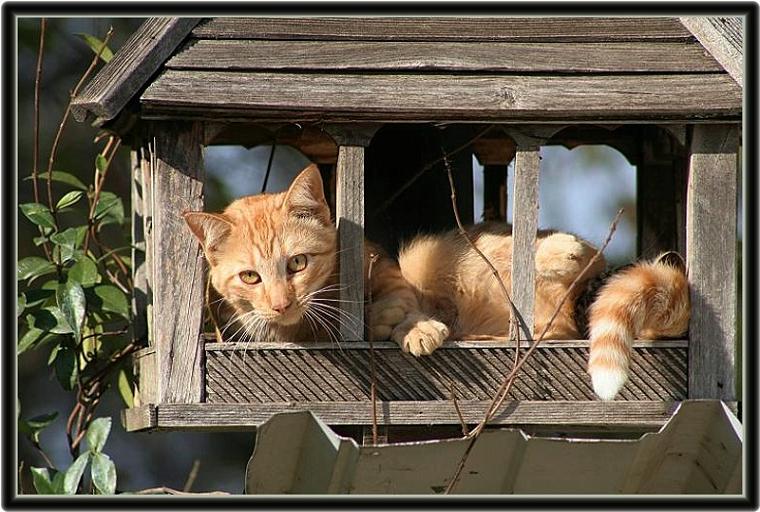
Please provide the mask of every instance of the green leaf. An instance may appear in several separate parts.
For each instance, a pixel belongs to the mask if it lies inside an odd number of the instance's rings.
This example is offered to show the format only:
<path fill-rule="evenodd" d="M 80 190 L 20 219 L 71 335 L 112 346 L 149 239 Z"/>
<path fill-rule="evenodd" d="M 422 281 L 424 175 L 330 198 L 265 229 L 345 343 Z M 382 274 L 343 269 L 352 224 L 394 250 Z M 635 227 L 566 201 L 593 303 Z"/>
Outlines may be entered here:
<path fill-rule="evenodd" d="M 17 355 L 20 355 L 25 352 L 33 346 L 46 332 L 36 328 L 30 328 L 19 338 L 17 346 Z"/>
<path fill-rule="evenodd" d="M 21 432 L 36 443 L 39 443 L 39 436 L 40 432 L 50 425 L 55 420 L 58 415 L 57 411 L 49 414 L 37 416 L 31 419 L 27 420 L 20 419 L 18 427 L 20 432 Z"/>
<path fill-rule="evenodd" d="M 49 237 L 42 235 L 44 236 L 39 236 L 35 237 L 32 239 L 35 245 L 35 246 L 39 246 L 48 241 L 49 241 Z"/>
<path fill-rule="evenodd" d="M 49 475 L 49 469 L 45 468 L 29 467 L 32 475 L 34 487 L 38 494 L 55 494 L 54 487 Z"/>
<path fill-rule="evenodd" d="M 17 274 L 17 278 L 19 281 L 29 279 L 30 282 L 40 276 L 54 272 L 56 268 L 54 264 L 43 258 L 35 256 L 30 256 L 18 261 Z"/>
<path fill-rule="evenodd" d="M 77 353 L 72 349 L 62 345 L 55 360 L 54 366 L 56 377 L 63 388 L 68 391 L 72 390 L 76 384 L 78 373 L 76 361 Z"/>
<path fill-rule="evenodd" d="M 30 328 L 36 328 L 46 332 L 58 334 L 72 334 L 73 331 L 62 311 L 56 306 L 49 306 L 29 314 L 26 317 L 27 323 Z"/>
<path fill-rule="evenodd" d="M 90 457 L 90 452 L 85 452 L 77 458 L 67 470 L 66 469 L 63 485 L 64 493 L 69 495 L 76 494 L 80 481 Z"/>
<path fill-rule="evenodd" d="M 61 171 L 52 171 L 52 181 L 63 183 L 74 187 L 81 190 L 86 191 L 87 187 L 80 179 L 73 175 L 69 173 Z M 46 172 L 38 175 L 39 179 L 48 180 L 48 173 Z M 28 176 L 23 179 L 26 180 L 31 180 L 33 176 Z"/>
<path fill-rule="evenodd" d="M 99 172 L 103 173 L 106 169 L 108 162 L 104 155 L 100 154 L 98 154 L 96 158 L 96 167 Z"/>
<path fill-rule="evenodd" d="M 89 287 L 100 281 L 100 275 L 97 266 L 93 260 L 86 256 L 83 256 L 73 265 L 68 269 L 68 280 L 78 282 L 83 287 Z"/>
<path fill-rule="evenodd" d="M 47 363 L 48 365 L 49 366 L 53 364 L 61 348 L 61 343 L 54 345 L 49 355 Z"/>
<path fill-rule="evenodd" d="M 114 494 L 116 487 L 116 480 L 117 478 L 115 465 L 108 455 L 101 453 L 95 453 L 92 458 L 91 473 L 92 481 L 99 494 L 106 495 Z"/>
<path fill-rule="evenodd" d="M 71 260 L 76 253 L 76 251 L 82 244 L 87 230 L 87 226 L 79 226 L 75 227 L 72 227 L 51 236 L 50 240 L 59 248 L 61 257 L 59 261 L 64 262 Z"/>
<path fill-rule="evenodd" d="M 73 333 L 77 342 L 81 340 L 81 329 L 85 315 L 86 305 L 86 301 L 84 291 L 82 287 L 79 283 L 72 281 L 68 281 L 57 288 L 56 297 L 58 305 Z"/>
<path fill-rule="evenodd" d="M 119 371 L 117 385 L 118 383 L 118 390 L 125 404 L 128 408 L 132 408 L 134 404 L 134 394 L 130 378 L 124 368 Z"/>
<path fill-rule="evenodd" d="M 59 200 L 56 206 L 57 211 L 71 206 L 78 202 L 84 195 L 84 191 L 75 190 L 67 193 Z"/>
<path fill-rule="evenodd" d="M 104 46 L 104 42 L 96 37 L 89 34 L 83 33 L 77 33 L 88 45 L 96 55 L 100 52 L 100 57 L 103 61 L 107 63 L 112 59 L 113 55 L 112 51 L 107 47 L 109 46 Z M 101 48 L 103 49 L 101 53 Z"/>
<path fill-rule="evenodd" d="M 18 298 L 17 303 L 17 318 L 21 316 L 26 308 L 26 296 L 23 292 Z"/>
<path fill-rule="evenodd" d="M 94 453 L 98 453 L 101 452 L 106 442 L 110 432 L 112 421 L 110 417 L 102 417 L 94 420 L 89 426 L 85 435 L 89 450 Z"/>
<path fill-rule="evenodd" d="M 50 298 L 54 295 L 54 290 L 41 288 L 33 288 L 25 291 L 23 295 L 25 296 L 27 310 L 42 305 Z M 53 281 L 56 285 L 57 288 L 57 281 Z"/>
<path fill-rule="evenodd" d="M 100 220 L 100 226 L 115 223 L 120 225 L 123 224 L 125 217 L 124 212 L 124 208 L 122 200 L 112 192 L 102 191 L 95 209 L 95 219 Z"/>
<path fill-rule="evenodd" d="M 54 476 L 52 481 L 53 493 L 56 494 L 64 494 L 64 484 L 66 472 L 57 471 Z"/>
<path fill-rule="evenodd" d="M 48 207 L 40 203 L 26 203 L 18 205 L 25 216 L 36 225 L 53 229 L 55 229 L 56 225 L 51 212 Z"/>
<path fill-rule="evenodd" d="M 95 297 L 90 296 L 94 306 L 104 311 L 115 313 L 129 320 L 129 304 L 126 295 L 117 287 L 110 285 L 98 285 L 93 288 Z"/>

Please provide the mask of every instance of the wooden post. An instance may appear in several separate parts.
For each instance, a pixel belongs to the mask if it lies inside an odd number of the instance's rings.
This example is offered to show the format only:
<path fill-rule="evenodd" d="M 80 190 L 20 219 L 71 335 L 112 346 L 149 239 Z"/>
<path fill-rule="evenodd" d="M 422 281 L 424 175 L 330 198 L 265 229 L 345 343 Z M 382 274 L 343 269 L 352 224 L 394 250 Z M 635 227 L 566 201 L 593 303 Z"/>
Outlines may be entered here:
<path fill-rule="evenodd" d="M 526 141 L 517 140 L 517 148 L 515 160 L 513 219 L 512 272 L 512 299 L 520 315 L 521 339 L 532 339 L 534 324 L 535 271 L 535 244 L 538 225 L 539 191 L 539 173 L 540 161 L 538 144 Z"/>
<path fill-rule="evenodd" d="M 364 218 L 364 146 L 345 146 L 341 145 L 338 152 L 336 196 L 336 218 L 339 237 L 339 246 L 340 282 L 341 338 L 345 341 L 357 341 L 364 339 L 364 285 L 363 266 Z"/>
<path fill-rule="evenodd" d="M 642 130 L 639 142 L 641 150 L 637 164 L 637 256 L 645 258 L 652 258 L 665 251 L 674 250 L 683 253 L 685 243 L 679 221 L 683 221 L 683 213 L 679 214 L 684 207 L 684 178 L 685 156 L 665 130 L 655 128 Z"/>
<path fill-rule="evenodd" d="M 687 227 L 686 242 L 687 264 L 691 296 L 691 313 L 689 351 L 689 397 L 735 400 L 736 392 L 736 338 L 737 274 L 736 248 L 737 244 L 737 197 L 738 127 L 734 125 L 694 125 L 692 135 L 687 196 Z"/>
<path fill-rule="evenodd" d="M 181 214 L 189 210 L 202 210 L 204 205 L 204 179 L 201 148 L 203 130 L 199 123 L 162 122 L 153 125 L 155 162 L 153 173 L 153 262 L 154 271 L 153 296 L 154 331 L 158 377 L 158 402 L 163 403 L 187 403 L 200 402 L 202 398 L 203 343 L 202 338 L 203 308 L 205 279 L 202 252 L 196 240 L 184 223 Z"/>

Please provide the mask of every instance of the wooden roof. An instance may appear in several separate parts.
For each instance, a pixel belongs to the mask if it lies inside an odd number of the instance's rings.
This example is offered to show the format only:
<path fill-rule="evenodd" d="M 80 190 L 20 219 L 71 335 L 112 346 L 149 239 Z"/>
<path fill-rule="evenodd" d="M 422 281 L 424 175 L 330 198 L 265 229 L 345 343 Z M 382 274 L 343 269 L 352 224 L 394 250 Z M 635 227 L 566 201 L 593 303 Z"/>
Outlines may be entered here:
<path fill-rule="evenodd" d="M 160 18 L 148 20 L 74 100 L 75 114 L 80 119 L 89 111 L 103 122 L 115 118 L 131 99 L 138 98 L 142 118 L 188 118 L 290 121 L 539 121 L 586 120 L 590 121 L 740 119 L 742 94 L 735 63 L 741 61 L 741 23 L 734 19 L 714 25 L 695 18 L 557 18 L 497 17 L 245 18 Z M 717 25 L 710 37 L 694 35 L 688 28 Z M 728 44 L 733 50 L 729 60 L 718 50 Z"/>

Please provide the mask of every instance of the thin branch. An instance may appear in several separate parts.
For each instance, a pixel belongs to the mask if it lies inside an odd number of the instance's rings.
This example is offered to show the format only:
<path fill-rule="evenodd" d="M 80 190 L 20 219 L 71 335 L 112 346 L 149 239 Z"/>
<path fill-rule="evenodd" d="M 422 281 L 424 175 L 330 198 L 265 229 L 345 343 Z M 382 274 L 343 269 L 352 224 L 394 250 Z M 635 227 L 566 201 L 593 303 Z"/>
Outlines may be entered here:
<path fill-rule="evenodd" d="M 201 492 L 189 492 L 181 491 L 163 486 L 152 488 L 135 491 L 134 494 L 141 495 L 160 495 L 165 494 L 181 496 L 227 496 L 231 494 L 229 493 L 221 491 Z"/>
<path fill-rule="evenodd" d="M 372 441 L 373 445 L 377 445 L 378 439 L 377 410 L 377 384 L 375 362 L 375 356 L 373 342 L 372 321 L 371 316 L 368 320 L 369 324 L 368 331 L 368 338 L 370 353 L 370 364 L 371 384 L 370 391 L 372 403 Z M 368 306 L 371 311 L 372 305 L 372 285 L 371 280 L 373 267 L 379 256 L 378 254 L 370 253 L 370 259 L 368 265 L 368 274 L 367 278 L 368 288 Z"/>
<path fill-rule="evenodd" d="M 450 482 L 447 487 L 445 493 L 449 494 L 458 482 L 467 460 L 480 434 L 506 398 L 520 370 L 525 362 L 537 348 L 551 327 L 561 308 L 586 273 L 597 261 L 611 240 L 624 210 L 620 209 L 612 222 L 606 239 L 583 269 L 572 282 L 555 307 L 554 311 L 538 338 L 534 340 L 524 356 L 507 377 L 498 390 L 484 418 L 469 435 L 470 442 L 467 447 Z"/>
<path fill-rule="evenodd" d="M 431 162 L 424 166 L 406 182 L 402 185 L 388 198 L 377 208 L 371 214 L 371 218 L 374 218 L 385 210 L 415 182 L 426 172 L 439 163 L 465 149 L 488 132 L 493 127 L 490 125 L 479 132 L 473 137 L 464 143 L 447 153 L 445 151 L 443 156 Z"/>
<path fill-rule="evenodd" d="M 454 407 L 460 422 L 461 427 L 463 436 L 467 436 L 469 434 L 469 430 L 459 407 L 455 390 L 454 386 L 452 381 L 449 381 L 449 390 L 450 390 Z"/>
<path fill-rule="evenodd" d="M 197 478 L 200 466 L 200 459 L 195 459 L 189 474 L 183 487 L 183 492 L 187 493 L 190 492 L 194 483 Z"/>
<path fill-rule="evenodd" d="M 52 170 L 63 131 L 70 114 L 73 99 L 78 93 L 82 85 L 96 67 L 103 51 L 106 47 L 113 33 L 113 28 L 111 27 L 106 35 L 102 46 L 94 57 L 89 66 L 69 95 L 69 99 L 62 119 L 57 130 L 51 149 L 48 161 L 47 173 L 48 175 L 48 200 L 51 211 L 55 220 L 57 212 L 52 199 L 52 189 L 51 182 Z"/>
<path fill-rule="evenodd" d="M 39 129 L 40 107 L 40 93 L 42 70 L 42 66 L 44 54 L 44 45 L 47 22 L 46 18 L 42 18 L 40 25 L 40 32 L 34 88 L 34 112 L 33 135 L 33 153 L 32 180 L 34 201 L 40 204 L 40 199 L 38 181 L 40 128 Z M 49 244 L 46 239 L 43 243 L 43 249 L 48 260 L 52 260 Z M 38 225 L 38 230 L 43 237 L 45 236 L 42 227 Z M 51 176 L 48 176 L 48 182 L 51 182 Z"/>

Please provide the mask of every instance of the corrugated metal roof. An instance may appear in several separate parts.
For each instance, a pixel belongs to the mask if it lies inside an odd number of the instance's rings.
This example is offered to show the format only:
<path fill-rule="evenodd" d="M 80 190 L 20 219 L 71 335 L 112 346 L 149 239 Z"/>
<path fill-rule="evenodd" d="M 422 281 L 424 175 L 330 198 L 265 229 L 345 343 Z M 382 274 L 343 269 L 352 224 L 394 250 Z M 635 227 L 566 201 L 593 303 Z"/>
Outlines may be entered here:
<path fill-rule="evenodd" d="M 645 434 L 637 439 L 578 439 L 532 437 L 517 429 L 486 430 L 478 439 L 455 490 L 459 494 L 742 494 L 742 425 L 724 404 L 714 400 L 685 400 L 661 431 Z M 468 443 L 465 438 L 360 447 L 353 439 L 340 437 L 310 412 L 277 414 L 258 430 L 255 449 L 247 467 L 246 494 L 311 494 L 334 493 L 365 494 L 432 494 L 443 493 Z"/>

